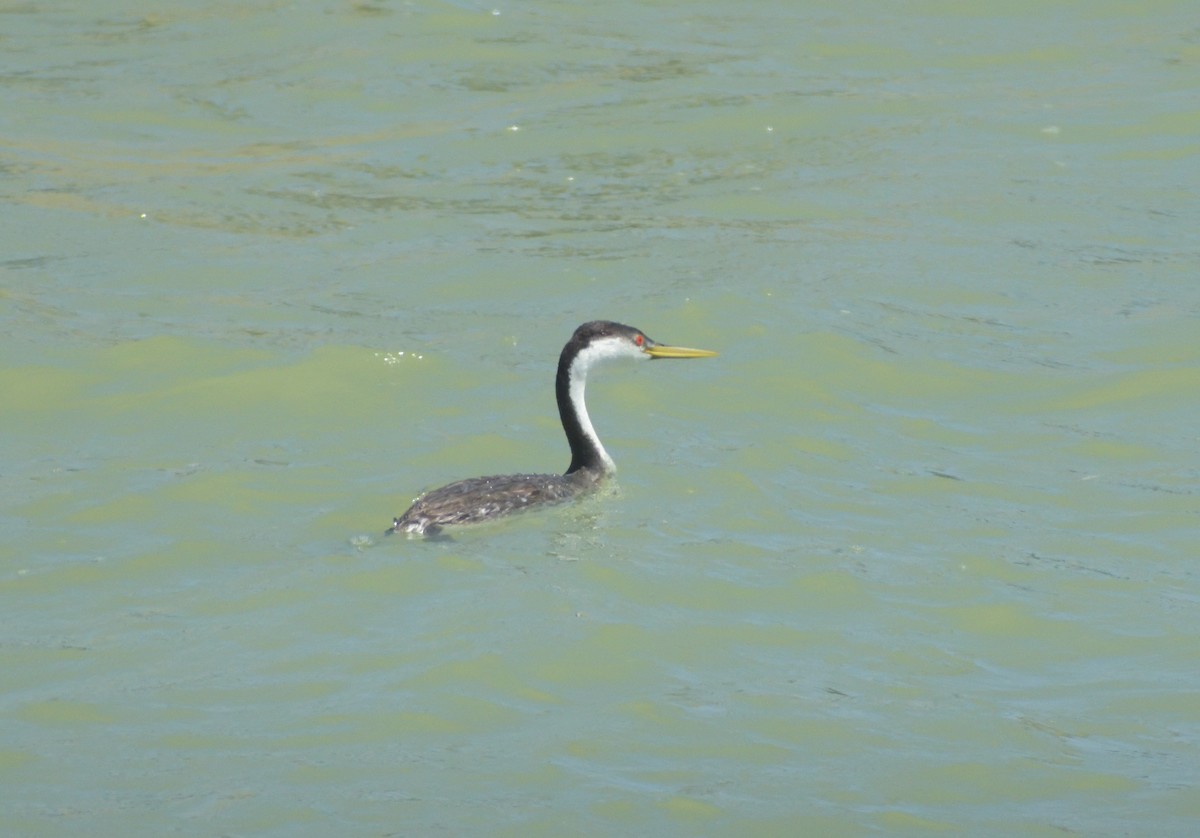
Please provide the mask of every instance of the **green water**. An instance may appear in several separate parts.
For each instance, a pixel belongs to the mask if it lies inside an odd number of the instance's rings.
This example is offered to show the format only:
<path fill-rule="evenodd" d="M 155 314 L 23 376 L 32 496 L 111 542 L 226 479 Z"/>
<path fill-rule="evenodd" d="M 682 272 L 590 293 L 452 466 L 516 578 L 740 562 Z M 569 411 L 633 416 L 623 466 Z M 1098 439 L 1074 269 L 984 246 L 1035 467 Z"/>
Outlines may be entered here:
<path fill-rule="evenodd" d="M 1200 811 L 1200 612 L 1196 586 L 1200 536 L 1200 405 L 1197 30 L 1190 3 L 728 4 L 177 3 L 166 9 L 109 1 L 1 8 L 0 226 L 0 802 L 7 834 L 500 835 L 1191 834 Z M 631 322 L 658 340 L 718 350 L 718 359 L 602 370 L 588 386 L 593 420 L 620 468 L 618 487 L 581 504 L 428 543 L 380 535 L 420 490 L 475 474 L 564 468 L 568 458 L 552 399 L 553 360 L 575 325 L 594 317 Z"/>

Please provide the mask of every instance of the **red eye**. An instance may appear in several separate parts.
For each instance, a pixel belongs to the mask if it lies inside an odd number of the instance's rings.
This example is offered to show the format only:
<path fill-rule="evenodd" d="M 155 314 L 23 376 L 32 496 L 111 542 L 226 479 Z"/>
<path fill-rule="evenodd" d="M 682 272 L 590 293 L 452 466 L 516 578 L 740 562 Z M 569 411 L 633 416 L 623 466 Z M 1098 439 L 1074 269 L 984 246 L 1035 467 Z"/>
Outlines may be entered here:
<path fill-rule="evenodd" d="M 637 346 L 641 347 L 644 343 L 645 338 L 643 334 L 638 334 L 635 338 L 635 342 Z"/>

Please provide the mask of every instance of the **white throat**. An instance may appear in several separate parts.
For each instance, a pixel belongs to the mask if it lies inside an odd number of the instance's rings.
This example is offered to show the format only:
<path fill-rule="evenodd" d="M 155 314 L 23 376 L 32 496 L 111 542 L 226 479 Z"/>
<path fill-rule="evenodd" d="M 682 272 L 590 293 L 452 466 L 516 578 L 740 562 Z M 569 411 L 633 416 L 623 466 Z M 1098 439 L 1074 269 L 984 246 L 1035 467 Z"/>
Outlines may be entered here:
<path fill-rule="evenodd" d="M 571 402 L 577 415 L 582 432 L 596 448 L 608 473 L 616 472 L 616 465 L 602 444 L 589 417 L 585 400 L 586 381 L 589 370 L 603 362 L 618 359 L 648 359 L 649 356 L 626 341 L 619 338 L 612 338 L 594 342 L 578 354 L 571 363 L 569 391 Z"/>

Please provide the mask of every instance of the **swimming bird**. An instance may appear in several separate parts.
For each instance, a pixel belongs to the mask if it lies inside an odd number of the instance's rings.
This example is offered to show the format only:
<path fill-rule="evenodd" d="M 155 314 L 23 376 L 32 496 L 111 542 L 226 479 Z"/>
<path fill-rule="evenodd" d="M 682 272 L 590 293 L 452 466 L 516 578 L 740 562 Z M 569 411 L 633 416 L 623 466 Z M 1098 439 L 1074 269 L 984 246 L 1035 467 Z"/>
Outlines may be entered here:
<path fill-rule="evenodd" d="M 397 532 L 434 535 L 444 527 L 488 521 L 532 508 L 561 503 L 590 491 L 615 472 L 615 464 L 602 445 L 587 412 L 584 395 L 588 372 L 600 362 L 621 358 L 640 359 L 674 359 L 716 356 L 713 351 L 658 344 L 638 329 L 610 321 L 592 321 L 579 326 L 561 351 L 556 376 L 556 396 L 560 417 L 571 452 L 571 461 L 564 474 L 521 474 L 478 477 L 452 483 L 420 496 L 404 514 L 396 518 L 386 534 Z"/>

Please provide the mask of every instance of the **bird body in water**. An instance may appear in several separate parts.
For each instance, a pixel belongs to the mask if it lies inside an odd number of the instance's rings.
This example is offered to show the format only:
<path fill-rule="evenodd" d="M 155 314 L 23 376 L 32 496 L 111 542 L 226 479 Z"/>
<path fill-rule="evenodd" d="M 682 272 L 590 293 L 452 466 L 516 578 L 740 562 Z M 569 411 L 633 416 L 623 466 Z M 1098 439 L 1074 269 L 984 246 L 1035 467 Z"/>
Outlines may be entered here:
<path fill-rule="evenodd" d="M 400 532 L 433 535 L 446 526 L 480 523 L 535 507 L 561 503 L 593 489 L 615 471 L 615 464 L 603 447 L 593 427 L 586 408 L 584 393 L 588 371 L 600 362 L 616 358 L 647 359 L 712 357 L 716 352 L 657 344 L 638 329 L 610 321 L 591 321 L 578 327 L 560 354 L 556 379 L 556 395 L 560 417 L 571 450 L 571 462 L 565 474 L 523 474 L 488 476 L 459 481 L 429 492 L 416 500 L 408 510 L 396 519 L 387 533 Z"/>

